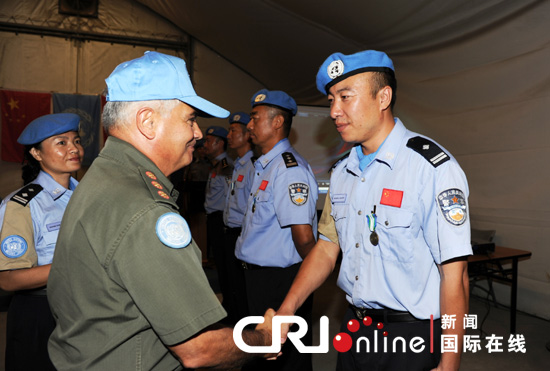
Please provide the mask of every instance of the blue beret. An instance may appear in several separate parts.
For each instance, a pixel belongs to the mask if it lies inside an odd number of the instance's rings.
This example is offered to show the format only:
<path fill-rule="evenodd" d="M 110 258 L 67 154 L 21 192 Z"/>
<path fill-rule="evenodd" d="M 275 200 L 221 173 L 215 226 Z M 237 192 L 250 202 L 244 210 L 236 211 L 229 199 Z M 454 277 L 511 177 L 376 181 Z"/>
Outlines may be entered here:
<path fill-rule="evenodd" d="M 252 107 L 259 105 L 270 105 L 275 106 L 292 112 L 292 115 L 295 115 L 297 111 L 297 106 L 295 100 L 286 93 L 282 91 L 270 91 L 266 89 L 262 89 L 253 95 L 251 102 Z"/>
<path fill-rule="evenodd" d="M 331 87 L 341 81 L 353 75 L 365 72 L 373 71 L 394 73 L 394 69 L 393 62 L 385 53 L 373 50 L 367 50 L 349 55 L 345 55 L 341 53 L 334 53 L 327 58 L 321 66 L 317 74 L 316 80 L 317 88 L 321 93 L 326 95 Z"/>
<path fill-rule="evenodd" d="M 142 57 L 119 64 L 106 80 L 108 90 L 107 101 L 137 101 L 177 99 L 199 110 L 202 116 L 211 116 L 224 118 L 230 115 L 228 111 L 198 96 L 193 87 L 187 70 L 185 61 L 176 57 L 156 52 L 148 51 Z"/>
<path fill-rule="evenodd" d="M 228 132 L 225 128 L 218 126 L 210 126 L 206 131 L 206 135 L 211 135 L 220 137 L 226 139 L 228 134 Z"/>
<path fill-rule="evenodd" d="M 55 114 L 51 114 L 42 116 L 30 122 L 23 131 L 17 140 L 17 142 L 23 145 L 30 145 L 39 143 L 52 136 L 64 133 L 70 131 L 76 131 L 78 132 L 80 120 L 80 116 L 73 113 L 59 113 Z"/>
<path fill-rule="evenodd" d="M 250 117 L 247 113 L 243 112 L 235 112 L 230 116 L 229 121 L 230 124 L 235 123 L 246 125 L 250 122 Z"/>

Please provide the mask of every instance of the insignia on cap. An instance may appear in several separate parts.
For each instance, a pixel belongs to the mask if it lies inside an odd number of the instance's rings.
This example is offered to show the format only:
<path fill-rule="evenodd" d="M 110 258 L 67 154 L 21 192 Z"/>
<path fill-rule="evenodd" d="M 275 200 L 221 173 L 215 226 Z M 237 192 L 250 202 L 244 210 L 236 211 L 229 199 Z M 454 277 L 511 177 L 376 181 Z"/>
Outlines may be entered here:
<path fill-rule="evenodd" d="M 1 250 L 4 255 L 8 258 L 18 258 L 22 256 L 26 253 L 28 247 L 27 243 L 24 238 L 18 235 L 10 235 L 3 240 L 1 244 Z"/>
<path fill-rule="evenodd" d="M 207 133 L 208 134 L 212 134 L 214 131 L 214 129 L 212 128 L 210 128 Z"/>
<path fill-rule="evenodd" d="M 344 65 L 342 61 L 340 60 L 335 60 L 329 64 L 327 68 L 327 72 L 328 76 L 332 79 L 334 79 L 337 77 L 342 75 L 344 71 Z"/>
<path fill-rule="evenodd" d="M 182 216 L 173 212 L 168 212 L 159 217 L 156 224 L 156 233 L 160 241 L 168 247 L 179 249 L 187 246 L 191 241 L 191 233 L 188 224 Z"/>
<path fill-rule="evenodd" d="M 454 188 L 443 191 L 439 194 L 437 198 L 440 209 L 447 222 L 453 225 L 458 226 L 462 225 L 467 219 L 467 210 L 466 199 L 464 193 L 459 189 Z"/>
<path fill-rule="evenodd" d="M 303 183 L 294 183 L 288 186 L 290 198 L 292 202 L 293 203 L 298 206 L 302 206 L 303 205 L 307 202 L 309 193 L 309 187 L 307 184 Z"/>
<path fill-rule="evenodd" d="M 260 102 L 264 100 L 265 100 L 266 96 L 265 94 L 260 94 L 256 96 L 255 101 L 256 102 Z"/>
<path fill-rule="evenodd" d="M 233 119 L 236 121 L 240 120 L 241 118 L 241 116 L 239 115 L 235 115 Z"/>

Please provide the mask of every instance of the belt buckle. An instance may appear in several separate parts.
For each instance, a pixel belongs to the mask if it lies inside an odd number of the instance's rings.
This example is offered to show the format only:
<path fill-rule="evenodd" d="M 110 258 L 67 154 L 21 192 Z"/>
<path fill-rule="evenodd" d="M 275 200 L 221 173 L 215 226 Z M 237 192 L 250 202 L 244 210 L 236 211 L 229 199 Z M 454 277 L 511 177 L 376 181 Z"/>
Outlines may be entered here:
<path fill-rule="evenodd" d="M 243 269 L 248 270 L 248 266 L 246 262 L 242 261 L 241 260 L 241 265 Z"/>
<path fill-rule="evenodd" d="M 361 320 L 365 317 L 364 310 L 363 310 L 360 308 L 356 307 L 355 310 L 355 314 L 358 319 Z"/>

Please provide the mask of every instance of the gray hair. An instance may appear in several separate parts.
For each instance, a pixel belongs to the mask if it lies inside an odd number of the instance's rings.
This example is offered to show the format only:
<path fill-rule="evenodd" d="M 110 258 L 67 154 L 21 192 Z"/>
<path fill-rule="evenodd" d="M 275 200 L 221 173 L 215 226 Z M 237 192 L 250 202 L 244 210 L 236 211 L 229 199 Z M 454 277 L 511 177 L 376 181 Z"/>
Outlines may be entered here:
<path fill-rule="evenodd" d="M 166 117 L 173 109 L 180 100 L 175 99 L 170 100 L 160 100 L 138 101 L 111 101 L 106 103 L 103 110 L 102 118 L 103 126 L 107 132 L 113 129 L 122 127 L 132 122 L 132 120 L 138 110 L 143 107 L 150 107 L 154 109 L 164 117 Z"/>

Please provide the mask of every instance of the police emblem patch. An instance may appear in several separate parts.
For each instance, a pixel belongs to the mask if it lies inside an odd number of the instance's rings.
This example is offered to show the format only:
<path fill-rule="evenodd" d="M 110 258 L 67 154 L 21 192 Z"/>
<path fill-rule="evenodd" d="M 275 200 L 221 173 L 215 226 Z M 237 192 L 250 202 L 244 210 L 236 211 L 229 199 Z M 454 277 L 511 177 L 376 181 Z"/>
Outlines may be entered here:
<path fill-rule="evenodd" d="M 1 250 L 4 255 L 8 258 L 18 258 L 22 256 L 26 253 L 28 247 L 27 243 L 24 238 L 18 235 L 10 235 L 4 239 L 1 243 Z"/>
<path fill-rule="evenodd" d="M 459 189 L 454 188 L 446 190 L 440 193 L 437 198 L 440 209 L 446 220 L 450 224 L 458 226 L 464 224 L 468 217 L 467 212 L 467 208 L 466 199 L 464 193 Z"/>
<path fill-rule="evenodd" d="M 164 214 L 158 218 L 156 225 L 156 233 L 160 241 L 168 247 L 179 249 L 187 246 L 191 241 L 191 233 L 187 223 L 181 215 L 173 212 L 169 212 Z"/>
<path fill-rule="evenodd" d="M 332 79 L 334 79 L 337 77 L 342 75 L 344 71 L 344 65 L 342 61 L 340 60 L 336 60 L 332 62 L 331 62 L 327 68 L 327 72 L 328 76 Z"/>
<path fill-rule="evenodd" d="M 298 206 L 304 205 L 307 202 L 309 193 L 309 187 L 307 184 L 301 183 L 294 183 L 290 185 L 289 186 L 289 195 L 292 202 L 293 203 Z"/>

